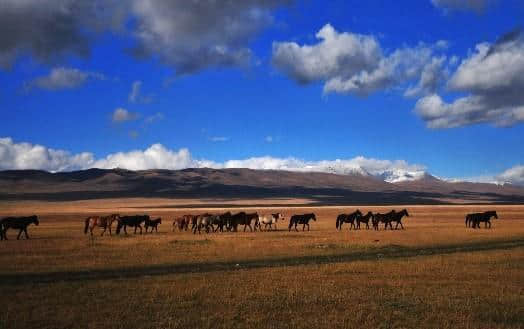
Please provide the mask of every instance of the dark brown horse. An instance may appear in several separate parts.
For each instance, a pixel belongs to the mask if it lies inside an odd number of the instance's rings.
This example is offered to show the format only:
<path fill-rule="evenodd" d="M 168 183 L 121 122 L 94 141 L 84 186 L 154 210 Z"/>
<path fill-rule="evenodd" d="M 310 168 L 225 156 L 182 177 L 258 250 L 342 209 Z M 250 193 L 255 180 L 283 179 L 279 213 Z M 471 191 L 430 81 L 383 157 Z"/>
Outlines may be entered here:
<path fill-rule="evenodd" d="M 0 220 L 0 240 L 8 240 L 6 232 L 9 228 L 16 229 L 20 229 L 18 234 L 17 239 L 18 241 L 22 232 L 24 232 L 26 239 L 29 239 L 27 228 L 29 225 L 33 223 L 38 226 L 39 224 L 38 216 L 34 215 L 33 216 L 23 217 L 6 217 Z"/>
<path fill-rule="evenodd" d="M 392 211 L 392 212 L 388 218 L 389 223 L 391 228 L 391 222 L 396 222 L 395 230 L 398 229 L 398 225 L 400 224 L 401 228 L 404 229 L 403 225 L 402 224 L 401 219 L 405 216 L 409 217 L 409 214 L 407 210 L 405 209 L 401 210 L 403 211 L 398 212 Z"/>
<path fill-rule="evenodd" d="M 373 214 L 370 210 L 366 215 L 360 216 L 356 218 L 356 229 L 360 229 L 360 225 L 361 223 L 365 223 L 366 225 L 366 229 L 369 229 L 369 220 L 373 218 Z"/>
<path fill-rule="evenodd" d="M 109 234 L 112 235 L 112 225 L 114 221 L 118 221 L 120 215 L 116 214 L 113 214 L 108 216 L 91 216 L 85 219 L 84 235 L 89 231 L 91 236 L 93 235 L 93 231 L 95 227 L 99 227 L 103 230 L 101 234 L 102 237 L 109 227 Z"/>
<path fill-rule="evenodd" d="M 473 229 L 479 228 L 480 230 L 480 222 L 484 222 L 485 224 L 485 228 L 488 228 L 488 224 L 489 224 L 489 228 L 491 228 L 491 217 L 498 219 L 498 215 L 497 215 L 496 211 L 485 211 L 487 212 L 471 214 L 469 215 L 471 219 Z"/>
<path fill-rule="evenodd" d="M 134 233 L 135 235 L 138 227 L 140 230 L 140 234 L 142 234 L 142 228 L 141 224 L 147 219 L 150 219 L 148 215 L 136 215 L 134 216 L 122 216 L 119 218 L 117 227 L 116 234 L 119 234 L 123 226 L 124 230 L 124 231 L 127 236 L 127 231 L 125 227 L 130 226 L 135 228 Z"/>
<path fill-rule="evenodd" d="M 336 220 L 336 226 L 337 230 L 341 230 L 344 222 L 349 223 L 350 223 L 350 228 L 348 229 L 356 228 L 355 224 L 355 220 L 361 216 L 362 216 L 362 213 L 357 209 L 356 211 L 350 214 L 339 214 Z"/>
<path fill-rule="evenodd" d="M 158 225 L 162 223 L 162 222 L 161 218 L 157 218 L 152 220 L 148 218 L 146 218 L 144 222 L 144 226 L 147 234 L 148 232 L 149 227 L 151 227 L 151 232 L 152 234 L 154 229 L 158 234 Z"/>
<path fill-rule="evenodd" d="M 309 222 L 312 218 L 315 222 L 316 221 L 316 217 L 314 213 L 308 213 L 310 214 L 296 215 L 291 216 L 290 221 L 288 228 L 288 231 L 290 231 L 294 224 L 295 231 L 298 231 L 297 226 L 299 224 L 303 224 L 303 232 L 305 229 L 306 224 L 309 232 L 310 228 Z"/>

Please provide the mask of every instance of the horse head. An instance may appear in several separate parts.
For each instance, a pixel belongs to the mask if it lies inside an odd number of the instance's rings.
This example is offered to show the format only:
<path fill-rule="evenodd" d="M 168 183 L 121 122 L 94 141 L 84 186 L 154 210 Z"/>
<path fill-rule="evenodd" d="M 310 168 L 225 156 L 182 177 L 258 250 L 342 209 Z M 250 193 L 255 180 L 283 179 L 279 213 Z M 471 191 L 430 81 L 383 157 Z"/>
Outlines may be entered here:
<path fill-rule="evenodd" d="M 358 208 L 355 212 L 356 215 L 361 216 L 363 215 L 359 209 Z"/>
<path fill-rule="evenodd" d="M 401 211 L 401 215 L 402 214 L 408 217 L 410 216 L 407 210 L 408 209 L 404 209 Z"/>
<path fill-rule="evenodd" d="M 316 217 L 314 213 L 311 213 L 310 216 L 310 218 L 314 220 L 315 221 L 316 221 Z"/>
<path fill-rule="evenodd" d="M 31 216 L 31 219 L 33 223 L 37 226 L 39 225 L 39 221 L 37 216 L 36 215 L 32 215 L 34 216 Z"/>
<path fill-rule="evenodd" d="M 496 211 L 492 211 L 491 214 L 493 217 L 494 215 L 494 218 L 498 219 L 498 215 L 497 215 Z"/>

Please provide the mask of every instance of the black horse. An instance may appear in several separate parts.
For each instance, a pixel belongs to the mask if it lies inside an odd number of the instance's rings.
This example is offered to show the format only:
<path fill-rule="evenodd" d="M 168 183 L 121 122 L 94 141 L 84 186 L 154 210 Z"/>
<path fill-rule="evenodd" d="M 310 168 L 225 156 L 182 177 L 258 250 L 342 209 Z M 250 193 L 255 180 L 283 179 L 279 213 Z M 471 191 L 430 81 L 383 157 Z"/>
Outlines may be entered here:
<path fill-rule="evenodd" d="M 295 231 L 298 231 L 297 226 L 299 224 L 303 224 L 303 232 L 305 229 L 306 224 L 309 232 L 310 228 L 309 222 L 312 218 L 315 222 L 316 221 L 316 217 L 314 213 L 308 213 L 310 214 L 296 215 L 291 216 L 289 225 L 288 230 L 289 231 L 290 231 L 294 224 Z"/>
<path fill-rule="evenodd" d="M 38 226 L 39 224 L 38 216 L 34 215 L 33 216 L 23 217 L 7 217 L 0 220 L 0 240 L 7 240 L 7 235 L 6 233 L 9 228 L 19 229 L 19 234 L 18 232 L 17 240 L 19 240 L 22 232 L 24 232 L 26 239 L 29 239 L 27 228 L 29 225 L 33 223 Z"/>
<path fill-rule="evenodd" d="M 239 223 L 240 224 L 244 224 L 246 221 L 246 213 L 244 212 L 240 212 L 233 215 L 230 215 L 227 219 L 227 230 L 230 231 L 237 232 Z M 245 226 L 244 229 L 246 228 Z"/>
<path fill-rule="evenodd" d="M 365 223 L 366 225 L 366 229 L 370 229 L 369 224 L 370 218 L 372 221 L 373 216 L 374 216 L 372 212 L 370 210 L 366 215 L 360 216 L 356 218 L 356 229 L 360 229 L 360 225 L 361 223 Z"/>
<path fill-rule="evenodd" d="M 403 211 L 397 212 L 396 212 L 393 210 L 390 214 L 388 218 L 388 221 L 392 229 L 391 222 L 396 222 L 395 230 L 398 229 L 398 225 L 400 224 L 401 228 L 404 229 L 404 228 L 401 221 L 402 217 L 406 216 L 409 217 L 409 214 L 407 210 L 405 209 L 401 210 Z"/>
<path fill-rule="evenodd" d="M 362 213 L 357 209 L 356 211 L 350 214 L 339 214 L 336 220 L 336 226 L 337 230 L 341 230 L 342 228 L 343 223 L 349 223 L 351 224 L 349 229 L 356 228 L 355 224 L 355 220 L 361 216 L 362 216 Z"/>
<path fill-rule="evenodd" d="M 479 228 L 480 230 L 480 222 L 484 222 L 485 224 L 485 228 L 488 228 L 488 224 L 489 224 L 489 228 L 491 228 L 491 220 L 490 222 L 491 217 L 498 219 L 498 215 L 497 215 L 496 211 L 488 211 L 481 213 L 471 214 L 471 219 L 473 226 L 472 226 L 474 229 Z"/>
<path fill-rule="evenodd" d="M 158 225 L 162 223 L 162 222 L 161 218 L 157 218 L 152 220 L 148 218 L 146 218 L 144 222 L 144 226 L 147 234 L 148 232 L 149 227 L 151 227 L 151 233 L 153 232 L 153 228 L 158 234 Z"/>
<path fill-rule="evenodd" d="M 134 216 L 121 216 L 118 222 L 116 233 L 119 234 L 123 226 L 124 230 L 124 231 L 127 236 L 127 231 L 125 227 L 130 226 L 135 228 L 134 233 L 135 235 L 138 227 L 140 230 L 140 234 L 142 234 L 142 228 L 141 224 L 147 220 L 150 220 L 150 217 L 147 215 L 136 215 Z"/>

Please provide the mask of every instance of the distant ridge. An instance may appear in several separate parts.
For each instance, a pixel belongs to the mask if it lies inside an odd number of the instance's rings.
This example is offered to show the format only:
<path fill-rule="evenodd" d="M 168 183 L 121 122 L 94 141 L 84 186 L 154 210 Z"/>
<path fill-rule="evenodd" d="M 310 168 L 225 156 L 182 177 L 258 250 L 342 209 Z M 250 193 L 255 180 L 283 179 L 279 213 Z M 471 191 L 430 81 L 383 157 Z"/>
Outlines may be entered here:
<path fill-rule="evenodd" d="M 516 186 L 465 182 L 447 182 L 425 173 L 414 177 L 402 178 L 397 182 L 389 182 L 365 172 L 354 171 L 342 174 L 315 172 L 298 172 L 274 170 L 191 168 L 180 170 L 150 170 L 134 171 L 122 169 L 91 169 L 79 171 L 52 173 L 36 170 L 14 170 L 0 171 L 0 198 L 16 200 L 29 199 L 52 200 L 73 200 L 116 197 L 159 197 L 188 198 L 243 198 L 306 197 L 325 204 L 348 204 L 361 203 L 378 204 L 401 203 L 423 204 L 488 202 L 493 203 L 524 203 L 524 189 Z"/>

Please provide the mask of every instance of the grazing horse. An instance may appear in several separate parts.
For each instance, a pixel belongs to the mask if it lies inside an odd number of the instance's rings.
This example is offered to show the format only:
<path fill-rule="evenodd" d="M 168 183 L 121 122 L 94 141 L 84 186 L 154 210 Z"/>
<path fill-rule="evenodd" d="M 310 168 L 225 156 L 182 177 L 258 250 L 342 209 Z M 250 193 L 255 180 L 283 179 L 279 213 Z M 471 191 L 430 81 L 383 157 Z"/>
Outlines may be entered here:
<path fill-rule="evenodd" d="M 194 217 L 193 227 L 192 228 L 193 234 L 196 234 L 197 229 L 199 234 L 201 234 L 201 228 L 205 228 L 206 233 L 210 233 L 210 229 L 213 230 L 213 226 L 211 223 L 213 216 L 214 215 L 209 214 L 205 214 Z"/>
<path fill-rule="evenodd" d="M 99 227 L 103 229 L 101 235 L 102 237 L 109 227 L 109 234 L 112 235 L 112 228 L 113 222 L 118 220 L 120 216 L 117 214 L 113 214 L 108 216 L 91 216 L 85 219 L 84 235 L 90 231 L 90 235 L 93 236 L 93 231 L 95 227 Z"/>
<path fill-rule="evenodd" d="M 394 210 L 393 210 L 388 213 L 384 214 L 380 213 L 375 213 L 372 220 L 373 226 L 373 227 L 375 230 L 379 230 L 379 223 L 381 222 L 385 224 L 384 228 L 387 229 L 387 227 L 388 223 L 390 227 L 392 230 L 392 226 L 390 220 L 389 222 L 389 218 L 394 212 Z"/>
<path fill-rule="evenodd" d="M 274 213 L 276 214 L 265 215 L 261 216 L 257 222 L 255 224 L 255 229 L 257 226 L 261 232 L 262 230 L 262 226 L 260 225 L 264 224 L 264 231 L 265 229 L 266 231 L 269 226 L 269 230 L 273 230 L 277 230 L 277 224 L 278 220 L 285 220 L 283 214 L 279 213 Z M 274 229 L 273 229 L 273 225 L 274 225 Z"/>
<path fill-rule="evenodd" d="M 148 232 L 148 228 L 151 227 L 151 233 L 153 233 L 153 228 L 158 234 L 158 225 L 162 223 L 162 222 L 161 218 L 157 218 L 153 220 L 152 220 L 148 218 L 144 220 L 144 226 L 147 234 Z"/>
<path fill-rule="evenodd" d="M 290 231 L 294 224 L 295 231 L 298 231 L 297 226 L 299 224 L 303 224 L 303 232 L 305 229 L 306 224 L 309 232 L 310 228 L 309 222 L 312 218 L 315 222 L 316 221 L 316 217 L 314 213 L 308 213 L 310 214 L 296 215 L 291 216 L 290 221 L 288 228 L 288 231 Z"/>
<path fill-rule="evenodd" d="M 191 215 L 183 215 L 182 217 L 176 218 L 174 220 L 172 225 L 173 229 L 172 230 L 174 233 L 175 227 L 178 227 L 179 231 L 183 231 L 183 230 L 187 231 L 189 227 L 189 225 L 192 220 L 193 216 Z"/>
<path fill-rule="evenodd" d="M 38 216 L 34 215 L 33 216 L 23 217 L 6 217 L 0 220 L 0 240 L 8 240 L 6 232 L 9 228 L 20 229 L 18 234 L 17 239 L 18 241 L 22 232 L 24 232 L 26 239 L 29 239 L 27 228 L 29 225 L 33 223 L 38 226 L 39 224 Z"/>
<path fill-rule="evenodd" d="M 130 226 L 135 228 L 134 233 L 135 235 L 138 227 L 140 230 L 140 234 L 142 234 L 142 228 L 141 223 L 143 223 L 146 219 L 148 220 L 151 218 L 147 215 L 136 215 L 134 216 L 121 216 L 118 222 L 116 233 L 119 234 L 123 226 L 124 230 L 124 231 L 127 236 L 127 229 L 126 231 L 127 226 Z"/>
<path fill-rule="evenodd" d="M 488 228 L 488 224 L 489 224 L 489 228 L 491 228 L 491 220 L 490 222 L 491 217 L 498 219 L 498 215 L 497 215 L 496 211 L 488 211 L 481 213 L 471 214 L 473 226 L 474 230 L 476 228 L 480 228 L 480 222 L 484 222 L 485 224 L 485 228 Z"/>
<path fill-rule="evenodd" d="M 374 215 L 373 214 L 370 210 L 366 215 L 360 216 L 356 218 L 356 229 L 360 229 L 360 225 L 361 223 L 365 223 L 366 225 L 366 229 L 370 229 L 369 224 L 370 219 L 372 219 Z"/>
<path fill-rule="evenodd" d="M 362 216 L 362 213 L 357 209 L 356 211 L 350 214 L 339 214 L 336 220 L 336 226 L 337 230 L 341 230 L 344 222 L 349 223 L 350 223 L 350 230 L 352 229 L 351 228 L 355 228 L 355 220 L 361 216 Z"/>
<path fill-rule="evenodd" d="M 403 230 L 404 228 L 401 221 L 402 217 L 405 216 L 409 217 L 409 214 L 406 209 L 401 210 L 403 211 L 397 212 L 394 211 L 394 209 L 388 219 L 391 228 L 391 222 L 396 222 L 395 230 L 397 229 L 399 224 Z"/>

